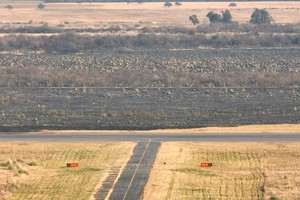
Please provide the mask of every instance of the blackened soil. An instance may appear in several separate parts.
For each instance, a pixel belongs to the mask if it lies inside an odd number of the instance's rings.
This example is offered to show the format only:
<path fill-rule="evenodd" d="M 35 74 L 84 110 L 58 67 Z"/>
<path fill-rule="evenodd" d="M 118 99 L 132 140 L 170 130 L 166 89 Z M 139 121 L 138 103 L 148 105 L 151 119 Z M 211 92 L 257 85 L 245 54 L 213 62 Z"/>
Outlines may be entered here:
<path fill-rule="evenodd" d="M 246 124 L 267 124 L 290 123 L 300 123 L 300 88 L 239 88 L 87 88 L 83 89 L 77 88 L 0 88 L 1 97 L 0 112 L 0 131 L 17 131 L 47 129 L 147 129 L 170 128 L 184 128 L 214 126 L 234 126 Z"/>

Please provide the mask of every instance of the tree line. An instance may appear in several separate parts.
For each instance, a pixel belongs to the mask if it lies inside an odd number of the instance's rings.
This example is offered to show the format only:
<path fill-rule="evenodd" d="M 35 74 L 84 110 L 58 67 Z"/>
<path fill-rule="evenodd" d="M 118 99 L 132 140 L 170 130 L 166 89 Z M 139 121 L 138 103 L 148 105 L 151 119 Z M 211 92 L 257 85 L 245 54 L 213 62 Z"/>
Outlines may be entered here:
<path fill-rule="evenodd" d="M 264 9 L 255 9 L 252 14 L 249 22 L 252 24 L 269 24 L 273 21 L 272 17 L 269 13 L 269 12 Z M 216 13 L 213 11 L 211 11 L 205 16 L 209 19 L 210 23 L 226 23 L 226 24 L 234 22 L 232 20 L 232 16 L 229 10 L 224 10 L 226 11 L 222 11 L 221 14 Z M 197 15 L 193 15 L 189 17 L 189 19 L 194 25 L 198 25 L 200 23 L 197 17 Z"/>
<path fill-rule="evenodd" d="M 241 33 L 227 34 L 217 33 L 208 35 L 204 34 L 182 35 L 174 35 L 170 34 L 166 35 L 150 34 L 142 33 L 134 36 L 128 35 L 118 35 L 120 36 L 111 35 L 99 36 L 81 35 L 74 33 L 64 33 L 59 35 L 45 36 L 11 35 L 5 36 L 0 40 L 0 51 L 13 51 L 17 50 L 24 51 L 42 51 L 48 53 L 65 53 L 88 52 L 93 52 L 114 50 L 121 49 L 125 50 L 130 49 L 136 50 L 143 49 L 187 49 L 196 49 L 200 47 L 211 48 L 255 48 L 286 47 L 300 47 L 300 34 L 269 34 Z"/>

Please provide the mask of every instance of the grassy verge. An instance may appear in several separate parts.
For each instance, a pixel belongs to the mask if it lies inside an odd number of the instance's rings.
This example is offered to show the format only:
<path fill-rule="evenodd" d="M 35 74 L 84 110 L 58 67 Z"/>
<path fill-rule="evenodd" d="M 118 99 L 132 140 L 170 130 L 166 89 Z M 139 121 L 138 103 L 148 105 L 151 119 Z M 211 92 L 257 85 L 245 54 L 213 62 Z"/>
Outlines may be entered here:
<path fill-rule="evenodd" d="M 170 142 L 162 145 L 157 157 L 146 187 L 144 191 L 144 199 L 270 199 L 274 198 L 283 199 L 300 199 L 300 194 L 298 187 L 300 183 L 299 149 L 300 151 L 299 143 L 194 143 L 180 143 Z M 213 167 L 209 168 L 200 168 L 198 163 L 207 161 L 213 163 Z"/>
<path fill-rule="evenodd" d="M 32 132 L 39 134 L 54 134 L 58 133 L 67 134 L 81 134 L 85 133 L 96 134 L 105 134 L 109 133 L 114 134 L 119 133 L 130 134 L 128 133 L 137 134 L 143 134 L 141 133 L 150 134 L 148 133 L 157 134 L 192 134 L 190 133 L 197 134 L 203 134 L 216 133 L 220 134 L 223 133 L 246 134 L 252 133 L 255 134 L 275 134 L 292 133 L 296 134 L 300 133 L 300 124 L 275 124 L 271 125 L 271 124 L 265 125 L 248 125 L 233 127 L 209 127 L 201 128 L 179 129 L 168 129 L 146 130 L 143 131 L 139 130 L 56 130 L 58 131 L 52 130 L 45 130 L 38 132 Z"/>
<path fill-rule="evenodd" d="M 91 195 L 99 182 L 110 168 L 123 166 L 129 158 L 134 144 L 128 143 L 102 143 L 98 144 L 94 143 L 79 144 L 69 143 L 60 144 L 48 143 L 0 143 L 0 177 L 1 181 L 0 186 L 0 199 L 88 199 Z M 67 168 L 65 164 L 69 162 L 79 162 L 79 168 Z"/>

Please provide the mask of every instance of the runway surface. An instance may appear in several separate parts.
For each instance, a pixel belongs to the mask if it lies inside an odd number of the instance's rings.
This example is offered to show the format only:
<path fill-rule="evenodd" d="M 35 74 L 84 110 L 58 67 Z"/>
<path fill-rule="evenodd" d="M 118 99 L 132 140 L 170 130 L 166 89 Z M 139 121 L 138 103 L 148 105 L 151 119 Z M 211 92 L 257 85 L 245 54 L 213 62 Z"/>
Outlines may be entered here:
<path fill-rule="evenodd" d="M 0 133 L 0 141 L 4 142 L 9 141 L 21 141 L 48 142 L 147 142 L 151 139 L 152 142 L 159 142 L 180 141 L 203 142 L 300 142 L 300 134 L 287 134 L 289 133 L 281 134 L 223 134 L 217 134 L 213 133 L 207 134 L 190 134 L 186 133 L 182 134 L 156 134 L 158 133 L 153 134 L 149 133 L 145 134 L 143 133 L 139 134 L 135 133 L 131 134 L 125 133 L 95 134 L 81 134 L 75 133 L 61 134 L 57 133 L 53 134 L 41 134 L 15 133 Z"/>
<path fill-rule="evenodd" d="M 121 199 L 123 200 L 142 199 L 143 191 L 146 184 L 153 164 L 160 145 L 159 141 L 154 143 L 150 141 L 148 143 L 142 142 L 137 143 L 133 151 L 133 153 L 125 168 L 122 173 L 114 187 L 112 192 L 109 198 L 110 200 Z"/>

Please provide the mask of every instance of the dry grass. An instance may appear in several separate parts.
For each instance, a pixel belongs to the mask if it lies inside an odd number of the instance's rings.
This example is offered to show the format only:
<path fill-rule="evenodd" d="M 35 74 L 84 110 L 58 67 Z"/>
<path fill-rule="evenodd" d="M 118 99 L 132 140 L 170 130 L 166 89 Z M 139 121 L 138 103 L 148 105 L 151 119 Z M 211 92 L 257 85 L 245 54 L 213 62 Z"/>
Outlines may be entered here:
<path fill-rule="evenodd" d="M 115 167 L 123 167 L 129 159 L 134 143 L 82 143 L 80 144 L 74 143 L 0 143 L 0 199 L 78 199 L 88 199 L 101 179 L 110 168 Z M 66 162 L 79 162 L 79 168 L 66 168 Z"/>
<path fill-rule="evenodd" d="M 133 3 L 129 4 L 125 3 L 84 3 L 80 4 L 76 3 L 56 3 L 46 4 L 45 10 L 37 10 L 36 7 L 39 2 L 29 1 L 0 1 L 0 19 L 3 21 L 27 21 L 32 20 L 35 25 L 41 22 L 45 22 L 55 26 L 62 22 L 70 22 L 70 27 L 92 27 L 106 25 L 109 23 L 136 23 L 144 25 L 148 24 L 157 25 L 166 25 L 170 24 L 175 25 L 187 25 L 187 20 L 190 15 L 195 14 L 197 15 L 201 23 L 209 23 L 205 16 L 208 12 L 213 10 L 219 12 L 226 9 L 230 10 L 235 21 L 244 23 L 249 21 L 254 8 L 263 8 L 267 9 L 277 23 L 299 23 L 300 15 L 300 2 L 237 2 L 237 7 L 229 7 L 229 2 L 198 2 L 190 3 L 184 2 L 182 6 L 178 7 L 174 6 L 170 8 L 163 7 L 164 2 L 156 3 L 147 3 L 141 4 Z M 6 4 L 10 4 L 15 8 L 10 11 L 4 8 Z M 188 26 L 192 26 L 190 23 Z"/>
<path fill-rule="evenodd" d="M 151 133 L 156 134 L 166 133 L 173 134 L 195 133 L 199 134 L 220 133 L 234 133 L 238 134 L 249 133 L 258 133 L 256 134 L 263 133 L 274 134 L 281 133 L 279 134 L 286 133 L 300 133 L 300 124 L 274 124 L 272 125 L 249 125 L 234 127 L 213 127 L 201 128 L 179 129 L 168 129 L 148 130 L 144 131 L 112 130 L 63 130 L 59 131 L 51 130 L 45 130 L 41 132 L 36 132 L 34 133 L 53 134 L 57 133 L 72 134 L 81 134 L 85 133 L 100 134 L 107 134 L 112 133 L 110 134 L 122 133 L 126 134 L 130 133 L 135 134 L 147 133 L 147 134 Z"/>
<path fill-rule="evenodd" d="M 300 199 L 300 193 L 299 189 L 300 181 L 300 167 L 299 163 L 300 155 L 300 148 L 299 143 L 194 143 L 172 143 L 163 143 L 158 154 L 148 182 L 144 191 L 144 199 L 247 199 L 268 199 L 271 197 L 276 197 L 280 199 Z M 200 168 L 198 163 L 207 161 L 213 163 L 213 167 L 209 168 Z"/>

